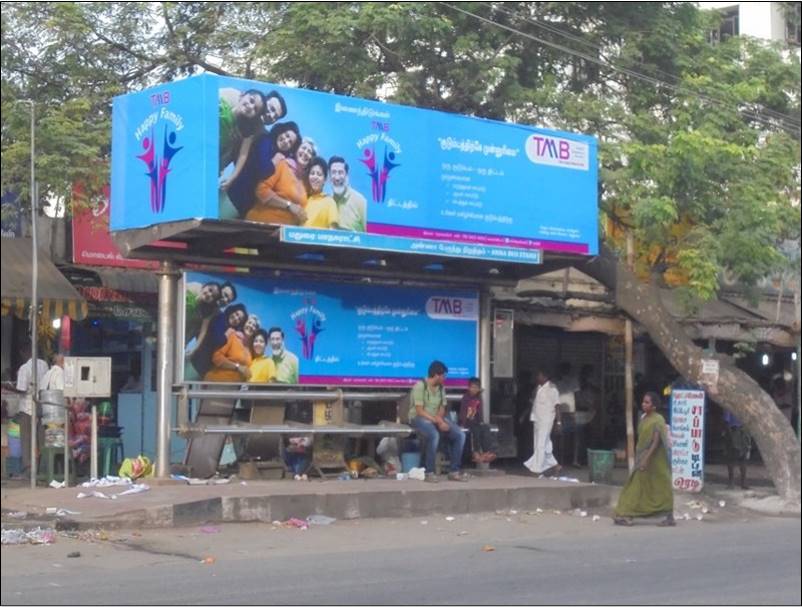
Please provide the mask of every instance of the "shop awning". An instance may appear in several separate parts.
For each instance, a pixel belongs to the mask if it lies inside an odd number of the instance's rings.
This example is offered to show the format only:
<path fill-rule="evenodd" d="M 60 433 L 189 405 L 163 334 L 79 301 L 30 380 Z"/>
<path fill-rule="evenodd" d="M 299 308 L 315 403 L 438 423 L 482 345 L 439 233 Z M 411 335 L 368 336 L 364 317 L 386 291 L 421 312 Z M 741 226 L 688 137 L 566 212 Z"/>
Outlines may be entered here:
<path fill-rule="evenodd" d="M 32 240 L 24 238 L 3 238 L 0 253 L 0 293 L 2 297 L 2 315 L 13 314 L 20 318 L 27 318 L 30 304 L 32 272 Z M 48 256 L 40 249 L 38 253 L 38 298 L 43 317 L 56 318 L 66 315 L 75 320 L 81 320 L 87 316 L 87 303 L 52 262 Z"/>

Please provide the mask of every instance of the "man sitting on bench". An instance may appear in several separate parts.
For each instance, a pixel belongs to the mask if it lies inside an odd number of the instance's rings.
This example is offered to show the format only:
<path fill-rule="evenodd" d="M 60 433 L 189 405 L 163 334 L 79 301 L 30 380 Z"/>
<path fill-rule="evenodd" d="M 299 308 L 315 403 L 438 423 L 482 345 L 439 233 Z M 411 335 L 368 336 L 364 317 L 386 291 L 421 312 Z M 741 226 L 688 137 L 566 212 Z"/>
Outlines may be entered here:
<path fill-rule="evenodd" d="M 426 482 L 438 482 L 436 471 L 436 457 L 441 433 L 443 433 L 450 444 L 450 470 L 448 476 L 449 480 L 458 481 L 468 481 L 467 476 L 460 472 L 465 436 L 460 427 L 450 421 L 446 415 L 447 408 L 444 385 L 447 368 L 441 361 L 433 361 L 429 366 L 427 378 L 416 382 L 411 391 L 409 415 L 410 425 L 416 430 L 418 437 L 425 445 Z"/>

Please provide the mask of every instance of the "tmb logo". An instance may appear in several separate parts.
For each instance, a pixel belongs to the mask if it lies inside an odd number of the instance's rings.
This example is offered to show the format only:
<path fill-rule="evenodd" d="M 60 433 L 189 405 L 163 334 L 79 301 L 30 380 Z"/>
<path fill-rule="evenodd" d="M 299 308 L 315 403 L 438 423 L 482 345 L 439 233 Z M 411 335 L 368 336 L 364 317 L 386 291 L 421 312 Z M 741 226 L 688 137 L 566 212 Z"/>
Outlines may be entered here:
<path fill-rule="evenodd" d="M 173 158 L 184 147 L 177 145 L 179 131 L 183 129 L 183 120 L 181 116 L 169 110 L 166 106 L 162 105 L 159 110 L 150 114 L 140 125 L 133 134 L 140 143 L 144 153 L 135 156 L 145 164 L 147 169 L 145 174 L 148 178 L 150 189 L 150 201 L 151 211 L 155 213 L 163 213 L 167 200 L 167 181 L 171 170 L 170 165 Z M 169 102 L 169 92 L 162 95 L 151 96 L 152 103 L 156 105 Z"/>
<path fill-rule="evenodd" d="M 357 142 L 357 147 L 363 152 L 360 161 L 367 169 L 371 184 L 373 202 L 382 203 L 386 200 L 388 181 L 392 170 L 400 166 L 397 160 L 401 153 L 401 145 L 387 134 L 390 128 L 389 123 L 381 123 L 373 121 L 373 128 L 381 133 L 372 133 L 364 137 Z M 379 142 L 384 143 L 382 158 L 377 155 L 377 146 Z"/>
<path fill-rule="evenodd" d="M 295 324 L 295 329 L 301 339 L 302 347 L 302 355 L 304 359 L 309 360 L 314 358 L 315 345 L 318 339 L 319 335 L 324 329 L 324 324 L 326 320 L 326 315 L 316 307 L 313 297 L 305 300 L 303 307 L 300 308 L 290 315 Z"/>
<path fill-rule="evenodd" d="M 435 319 L 442 319 L 469 321 L 478 319 L 478 301 L 474 298 L 455 297 L 443 296 L 431 296 L 426 303 L 426 312 L 429 317 Z"/>
<path fill-rule="evenodd" d="M 587 144 L 567 139 L 538 134 L 528 136 L 525 147 L 528 158 L 534 163 L 569 168 L 579 170 L 588 170 L 589 164 L 589 149 Z"/>

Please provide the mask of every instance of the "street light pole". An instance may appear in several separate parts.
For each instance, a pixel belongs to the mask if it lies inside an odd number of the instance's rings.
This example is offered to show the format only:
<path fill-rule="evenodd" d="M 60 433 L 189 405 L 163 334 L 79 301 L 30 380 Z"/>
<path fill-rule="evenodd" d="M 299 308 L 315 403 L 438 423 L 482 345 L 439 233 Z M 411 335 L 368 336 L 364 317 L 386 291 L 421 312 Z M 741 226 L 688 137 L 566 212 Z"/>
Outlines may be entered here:
<path fill-rule="evenodd" d="M 31 142 L 30 163 L 30 191 L 31 213 L 32 261 L 32 278 L 30 318 L 31 348 L 32 378 L 31 415 L 31 463 L 30 467 L 31 475 L 31 488 L 36 488 L 38 462 L 37 455 L 38 419 L 37 415 L 38 393 L 38 343 L 37 339 L 38 319 L 38 257 L 37 216 L 38 210 L 35 175 L 35 101 L 28 99 L 18 101 L 30 104 L 30 138 Z"/>

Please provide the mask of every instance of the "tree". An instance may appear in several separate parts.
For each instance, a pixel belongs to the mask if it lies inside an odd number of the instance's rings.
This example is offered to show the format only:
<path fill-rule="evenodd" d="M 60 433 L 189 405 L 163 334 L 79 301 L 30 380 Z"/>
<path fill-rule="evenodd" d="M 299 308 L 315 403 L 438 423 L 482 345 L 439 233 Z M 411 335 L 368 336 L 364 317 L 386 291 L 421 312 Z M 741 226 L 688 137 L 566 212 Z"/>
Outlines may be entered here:
<path fill-rule="evenodd" d="M 687 2 L 635 3 L 550 2 L 416 3 L 241 3 L 227 2 L 35 3 L 9 3 L 2 12 L 3 186 L 24 184 L 28 158 L 25 114 L 10 106 L 16 98 L 33 98 L 41 110 L 41 154 L 38 160 L 43 192 L 67 192 L 76 180 L 102 185 L 108 176 L 95 162 L 108 159 L 109 101 L 113 95 L 204 70 L 487 117 L 591 133 L 599 137 L 606 252 L 586 269 L 616 289 L 619 307 L 648 329 L 655 343 L 688 379 L 697 379 L 700 352 L 653 297 L 657 285 L 678 288 L 689 305 L 715 297 L 723 270 L 750 284 L 783 262 L 778 250 L 782 240 L 799 240 L 799 56 L 779 48 L 738 37 L 713 47 L 706 39 L 716 20 Z M 717 401 L 743 419 L 756 438 L 780 494 L 787 499 L 800 499 L 800 447 L 763 390 L 725 359 Z M 622 234 L 631 234 L 639 245 L 635 275 L 629 272 L 617 259 Z"/>

